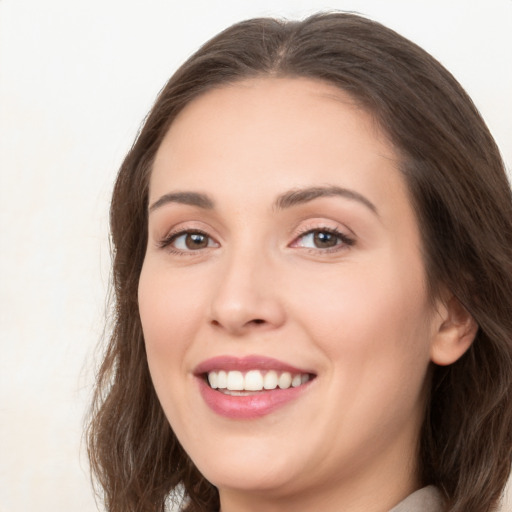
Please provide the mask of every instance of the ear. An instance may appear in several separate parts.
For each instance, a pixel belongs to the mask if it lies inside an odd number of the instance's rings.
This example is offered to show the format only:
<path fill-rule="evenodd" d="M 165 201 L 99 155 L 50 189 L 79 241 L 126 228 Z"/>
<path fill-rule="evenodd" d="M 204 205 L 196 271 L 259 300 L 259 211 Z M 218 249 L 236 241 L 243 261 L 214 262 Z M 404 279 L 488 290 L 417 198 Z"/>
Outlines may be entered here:
<path fill-rule="evenodd" d="M 462 305 L 457 298 L 452 295 L 448 300 L 441 303 L 438 308 L 438 321 L 436 331 L 432 340 L 430 354 L 432 362 L 443 366 L 452 364 L 460 358 L 468 349 L 471 345 L 476 335 L 478 329 L 478 325 L 468 311 Z"/>

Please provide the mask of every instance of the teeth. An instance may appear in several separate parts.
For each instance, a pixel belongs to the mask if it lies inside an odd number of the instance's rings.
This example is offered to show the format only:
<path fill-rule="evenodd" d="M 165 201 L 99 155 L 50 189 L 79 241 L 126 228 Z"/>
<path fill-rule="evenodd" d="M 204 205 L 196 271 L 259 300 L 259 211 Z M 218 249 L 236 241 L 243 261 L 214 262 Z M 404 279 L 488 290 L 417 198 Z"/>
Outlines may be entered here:
<path fill-rule="evenodd" d="M 292 387 L 296 387 L 300 386 L 302 382 L 302 378 L 301 375 L 294 375 L 292 380 L 291 383 Z"/>
<path fill-rule="evenodd" d="M 218 373 L 216 372 L 210 372 L 208 375 L 208 381 L 212 389 L 217 389 L 218 387 Z"/>
<path fill-rule="evenodd" d="M 288 389 L 291 385 L 292 381 L 292 377 L 290 373 L 288 372 L 283 372 L 280 376 L 278 382 L 279 387 L 282 389 Z"/>
<path fill-rule="evenodd" d="M 245 377 L 244 386 L 245 390 L 254 391 L 258 391 L 263 389 L 263 378 L 262 373 L 256 370 L 248 371 Z"/>
<path fill-rule="evenodd" d="M 223 389 L 227 388 L 227 373 L 224 371 L 220 371 L 218 372 L 217 387 Z"/>
<path fill-rule="evenodd" d="M 244 377 L 242 373 L 238 371 L 231 371 L 227 373 L 227 390 L 238 391 L 244 390 Z"/>
<path fill-rule="evenodd" d="M 273 390 L 278 387 L 281 389 L 287 389 L 291 387 L 297 387 L 309 381 L 309 374 L 293 374 L 289 372 L 277 372 L 273 370 L 263 372 L 259 370 L 251 370 L 244 374 L 239 371 L 227 371 L 221 370 L 209 372 L 207 376 L 210 387 L 214 389 L 227 390 L 228 394 L 236 395 L 238 391 L 252 391 Z"/>
<path fill-rule="evenodd" d="M 264 389 L 269 390 L 275 389 L 277 387 L 278 383 L 278 377 L 277 372 L 276 372 L 272 370 L 266 373 L 264 379 Z"/>

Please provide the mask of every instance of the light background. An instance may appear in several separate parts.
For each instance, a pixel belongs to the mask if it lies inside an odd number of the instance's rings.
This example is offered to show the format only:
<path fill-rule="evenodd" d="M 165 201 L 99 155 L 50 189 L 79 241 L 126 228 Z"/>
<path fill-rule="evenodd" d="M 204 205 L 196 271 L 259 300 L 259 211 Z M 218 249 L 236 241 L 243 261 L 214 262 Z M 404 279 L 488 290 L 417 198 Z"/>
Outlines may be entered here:
<path fill-rule="evenodd" d="M 89 482 L 81 437 L 82 425 L 92 386 L 94 349 L 101 336 L 104 320 L 105 298 L 109 277 L 108 202 L 115 173 L 154 97 L 175 68 L 205 40 L 232 23 L 252 16 L 271 15 L 299 18 L 318 10 L 335 9 L 359 11 L 393 28 L 423 46 L 451 70 L 474 99 L 497 140 L 510 173 L 512 162 L 512 0 L 347 1 L 291 0 L 222 1 L 124 0 L 0 0 L 0 228 L 1 335 L 0 368 L 0 512 L 22 512 L 95 511 L 95 505 Z"/>

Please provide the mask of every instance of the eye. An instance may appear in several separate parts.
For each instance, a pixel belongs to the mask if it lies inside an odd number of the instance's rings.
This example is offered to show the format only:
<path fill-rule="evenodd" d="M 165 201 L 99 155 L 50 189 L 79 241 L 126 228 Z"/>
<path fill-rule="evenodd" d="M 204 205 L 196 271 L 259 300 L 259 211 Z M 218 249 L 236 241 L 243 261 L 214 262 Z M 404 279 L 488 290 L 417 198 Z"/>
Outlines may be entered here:
<path fill-rule="evenodd" d="M 292 245 L 294 247 L 300 247 L 314 249 L 332 249 L 341 248 L 345 246 L 350 246 L 354 244 L 354 240 L 351 238 L 335 229 L 330 229 L 323 228 L 321 229 L 316 229 L 310 230 L 298 237 Z"/>
<path fill-rule="evenodd" d="M 177 252 L 185 252 L 196 251 L 213 247 L 218 247 L 218 243 L 207 234 L 196 230 L 192 231 L 181 231 L 177 233 L 172 233 L 160 243 L 161 248 L 168 247 Z"/>

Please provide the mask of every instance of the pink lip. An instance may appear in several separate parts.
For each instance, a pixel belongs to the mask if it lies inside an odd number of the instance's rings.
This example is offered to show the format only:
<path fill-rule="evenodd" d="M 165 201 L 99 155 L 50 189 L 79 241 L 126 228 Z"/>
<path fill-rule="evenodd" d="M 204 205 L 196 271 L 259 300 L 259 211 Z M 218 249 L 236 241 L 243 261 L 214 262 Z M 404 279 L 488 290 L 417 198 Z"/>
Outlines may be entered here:
<path fill-rule="evenodd" d="M 312 381 L 297 387 L 291 387 L 287 389 L 264 390 L 247 396 L 232 396 L 213 389 L 209 386 L 204 377 L 207 372 L 218 370 L 236 370 L 244 372 L 253 369 L 263 369 L 279 371 L 287 371 L 293 374 L 313 373 L 289 365 L 278 360 L 261 356 L 251 356 L 240 358 L 229 356 L 220 356 L 205 361 L 198 365 L 194 372 L 197 378 L 200 392 L 206 404 L 216 413 L 227 418 L 238 419 L 255 419 L 269 414 L 297 398 L 308 389 Z"/>
<path fill-rule="evenodd" d="M 204 361 L 197 366 L 194 371 L 194 375 L 199 375 L 214 371 L 222 370 L 231 371 L 229 370 L 248 371 L 253 369 L 272 370 L 283 372 L 287 371 L 293 374 L 306 373 L 314 373 L 305 369 L 300 369 L 275 359 L 263 356 L 253 355 L 240 358 L 232 356 L 218 356 Z"/>

